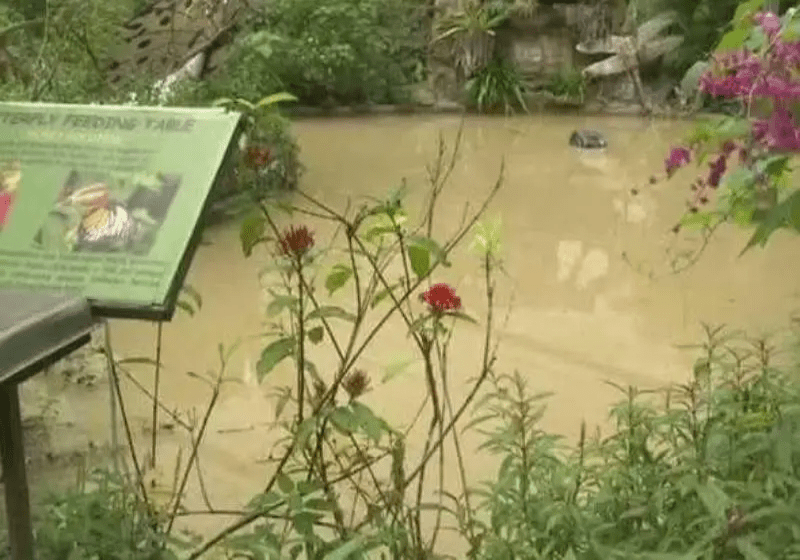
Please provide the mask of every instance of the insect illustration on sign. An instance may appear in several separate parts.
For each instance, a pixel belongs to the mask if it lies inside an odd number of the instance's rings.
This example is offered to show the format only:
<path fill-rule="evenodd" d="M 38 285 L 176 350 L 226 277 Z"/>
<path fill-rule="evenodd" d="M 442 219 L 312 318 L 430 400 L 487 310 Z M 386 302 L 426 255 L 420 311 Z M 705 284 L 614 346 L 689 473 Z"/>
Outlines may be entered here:
<path fill-rule="evenodd" d="M 66 232 L 66 242 L 76 250 L 87 250 L 125 246 L 133 239 L 137 231 L 137 224 L 125 204 L 112 198 L 110 189 L 106 181 L 97 181 L 80 187 L 62 197 L 59 201 L 59 208 L 77 210 L 80 217 L 77 224 Z"/>
<path fill-rule="evenodd" d="M 8 222 L 17 196 L 17 193 L 21 179 L 21 165 L 19 161 L 13 161 L 6 164 L 0 168 L 0 232 Z"/>
<path fill-rule="evenodd" d="M 124 252 L 134 255 L 148 254 L 156 242 L 159 230 L 166 220 L 182 180 L 182 175 L 160 172 L 103 172 L 71 170 L 64 181 L 51 210 L 33 238 L 34 246 L 41 249 L 74 252 Z"/>

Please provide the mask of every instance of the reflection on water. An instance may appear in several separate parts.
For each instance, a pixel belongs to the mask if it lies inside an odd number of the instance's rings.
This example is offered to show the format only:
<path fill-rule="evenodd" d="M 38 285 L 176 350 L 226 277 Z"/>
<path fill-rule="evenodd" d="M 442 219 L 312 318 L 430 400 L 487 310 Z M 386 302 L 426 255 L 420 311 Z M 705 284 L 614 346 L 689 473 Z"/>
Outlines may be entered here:
<path fill-rule="evenodd" d="M 591 424 L 605 422 L 608 402 L 615 397 L 603 380 L 650 386 L 684 378 L 690 358 L 674 345 L 698 340 L 700 321 L 748 326 L 758 333 L 785 324 L 788 312 L 796 306 L 798 283 L 794 276 L 773 273 L 797 259 L 797 244 L 789 237 L 776 236 L 767 250 L 757 250 L 737 259 L 747 234 L 729 228 L 721 233 L 694 267 L 681 274 L 649 278 L 622 260 L 623 251 L 640 268 L 666 271 L 664 253 L 669 230 L 682 211 L 692 170 L 668 183 L 649 185 L 648 178 L 662 168 L 665 151 L 686 131 L 687 123 L 649 123 L 640 119 L 530 116 L 510 118 L 471 118 L 466 122 L 461 158 L 442 199 L 436 229 L 441 236 L 457 227 L 466 204 L 477 205 L 497 178 L 501 160 L 506 159 L 506 181 L 488 213 L 502 216 L 504 256 L 509 279 L 501 285 L 502 343 L 498 368 L 525 372 L 535 390 L 555 392 L 543 427 L 573 436 L 584 418 Z M 213 423 L 204 457 L 207 485 L 219 508 L 239 504 L 259 488 L 270 468 L 262 462 L 268 450 L 262 427 L 273 420 L 272 404 L 255 387 L 253 365 L 258 357 L 264 300 L 258 276 L 268 257 L 243 258 L 236 223 L 210 229 L 205 236 L 212 244 L 200 248 L 188 280 L 204 297 L 203 309 L 193 318 L 180 314 L 164 330 L 164 398 L 172 408 L 200 407 L 209 390 L 184 371 L 203 372 L 219 365 L 218 344 L 242 339 L 242 346 L 228 367 L 229 375 L 244 382 L 227 388 Z M 406 178 L 411 189 L 409 203 L 418 209 L 424 185 L 426 163 L 433 159 L 440 130 L 452 142 L 460 121 L 453 117 L 304 120 L 295 124 L 307 170 L 303 188 L 330 206 L 341 208 L 357 196 L 382 195 Z M 365 357 L 362 367 L 372 370 L 375 387 L 368 401 L 393 422 L 409 422 L 409 403 L 421 397 L 425 388 L 416 370 L 379 384 L 386 367 L 407 358 L 409 350 L 403 329 L 387 329 Z M 435 279 L 456 286 L 470 314 L 482 314 L 481 277 L 475 255 L 463 250 Z M 153 355 L 154 327 L 145 323 L 113 322 L 114 345 L 121 356 Z M 476 373 L 478 330 L 464 327 L 456 336 L 451 372 L 463 382 Z M 569 134 L 578 127 L 602 130 L 610 144 L 603 152 L 581 153 L 567 145 Z M 97 392 L 87 421 L 98 435 L 106 430 L 105 392 Z M 145 400 L 132 398 L 131 408 L 142 434 L 150 413 Z M 278 368 L 264 384 L 267 389 L 291 380 L 290 370 Z M 492 463 L 475 461 L 469 465 L 474 476 L 490 477 Z M 136 373 L 148 384 L 150 373 L 143 368 Z"/>

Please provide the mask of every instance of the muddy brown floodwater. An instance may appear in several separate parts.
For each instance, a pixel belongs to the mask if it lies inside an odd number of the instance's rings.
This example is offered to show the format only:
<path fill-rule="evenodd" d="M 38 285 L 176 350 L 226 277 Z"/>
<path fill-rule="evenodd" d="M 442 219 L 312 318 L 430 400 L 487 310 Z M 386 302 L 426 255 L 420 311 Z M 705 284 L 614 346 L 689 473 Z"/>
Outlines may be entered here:
<path fill-rule="evenodd" d="M 728 227 L 719 233 L 696 265 L 681 274 L 650 278 L 640 270 L 667 271 L 665 249 L 669 230 L 681 214 L 694 168 L 667 183 L 648 184 L 649 177 L 662 169 L 665 152 L 691 126 L 685 122 L 652 122 L 634 118 L 535 115 L 509 118 L 467 118 L 459 163 L 441 202 L 436 231 L 443 235 L 457 226 L 465 203 L 478 204 L 497 178 L 502 158 L 506 162 L 506 180 L 487 216 L 502 216 L 503 253 L 509 278 L 500 281 L 499 296 L 500 335 L 499 371 L 520 370 L 535 391 L 554 391 L 542 428 L 574 437 L 583 418 L 591 425 L 605 424 L 608 404 L 618 396 L 603 381 L 651 387 L 686 378 L 693 357 L 675 345 L 699 341 L 701 321 L 730 324 L 760 333 L 783 327 L 798 301 L 798 277 L 779 273 L 798 258 L 798 243 L 789 236 L 777 235 L 766 250 L 755 250 L 737 259 L 748 234 Z M 272 467 L 265 463 L 273 439 L 264 435 L 274 416 L 273 403 L 264 396 L 277 386 L 292 382 L 289 366 L 279 368 L 258 388 L 253 369 L 264 341 L 256 339 L 262 325 L 265 301 L 258 274 L 269 258 L 264 252 L 245 260 L 240 250 L 237 223 L 210 228 L 193 264 L 188 281 L 204 298 L 203 308 L 193 317 L 180 312 L 164 329 L 161 397 L 170 408 L 202 410 L 210 391 L 184 372 L 205 372 L 218 364 L 218 345 L 244 341 L 229 365 L 229 375 L 242 381 L 226 387 L 212 420 L 201 456 L 209 496 L 216 508 L 236 508 L 261 488 Z M 383 195 L 406 178 L 410 189 L 410 208 L 418 210 L 425 185 L 425 164 L 433 159 L 440 131 L 452 146 L 460 118 L 423 116 L 299 121 L 294 126 L 307 170 L 302 187 L 332 207 L 343 208 L 351 198 Z M 23 391 L 29 414 L 49 398 L 57 415 L 49 440 L 56 451 L 75 450 L 91 441 L 102 446 L 108 439 L 108 392 L 104 377 L 92 388 L 62 385 L 45 378 L 29 382 Z M 425 389 L 418 366 L 382 385 L 384 368 L 413 356 L 403 329 L 387 328 L 359 365 L 372 374 L 374 389 L 365 400 L 394 423 L 408 423 Z M 434 279 L 455 285 L 468 311 L 479 318 L 484 315 L 479 262 L 463 245 L 451 268 L 439 270 Z M 480 331 L 468 324 L 456 334 L 450 370 L 455 392 L 463 394 L 479 363 Z M 113 344 L 118 357 L 153 356 L 156 327 L 149 323 L 113 321 Z M 129 383 L 125 384 L 127 403 L 143 454 L 147 449 L 151 404 Z M 566 144 L 575 128 L 594 128 L 606 134 L 610 148 L 600 153 L 579 153 Z M 469 436 L 464 444 L 470 449 L 469 476 L 474 479 L 490 478 L 495 463 L 472 452 L 479 441 Z M 184 439 L 163 433 L 157 469 L 170 479 L 173 450 Z M 225 521 L 219 517 L 196 518 L 191 524 L 207 533 Z M 145 367 L 131 368 L 145 386 L 152 384 L 152 372 Z M 330 370 L 331 356 L 322 354 L 316 363 L 323 375 Z M 36 484 L 45 485 L 44 477 L 34 476 Z M 198 483 L 192 478 L 194 502 Z"/>

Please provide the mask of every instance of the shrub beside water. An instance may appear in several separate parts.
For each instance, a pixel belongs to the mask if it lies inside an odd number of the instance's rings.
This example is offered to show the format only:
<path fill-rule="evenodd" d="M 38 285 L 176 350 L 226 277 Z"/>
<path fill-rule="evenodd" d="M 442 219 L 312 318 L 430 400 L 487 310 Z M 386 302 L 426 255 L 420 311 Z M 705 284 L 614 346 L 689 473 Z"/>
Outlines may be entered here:
<path fill-rule="evenodd" d="M 749 560 L 788 560 L 800 557 L 800 383 L 795 359 L 777 363 L 778 349 L 763 340 L 756 340 L 719 328 L 706 327 L 707 340 L 697 348 L 698 359 L 688 382 L 657 391 L 618 386 L 623 398 L 609 410 L 616 428 L 604 437 L 583 425 L 578 443 L 573 446 L 537 427 L 548 395 L 530 393 L 528 375 L 494 375 L 476 406 L 472 427 L 484 435 L 483 451 L 497 456 L 501 466 L 495 478 L 471 492 L 471 507 L 462 495 L 444 507 L 452 516 L 450 520 L 472 545 L 468 558 L 499 560 L 517 558 L 676 560 L 680 559 Z M 37 524 L 38 557 L 45 559 L 172 558 L 156 517 L 147 522 L 147 513 L 134 491 L 110 475 L 98 472 L 83 491 L 69 493 L 47 501 Z M 253 549 L 245 535 L 231 545 L 241 553 Z"/>
<path fill-rule="evenodd" d="M 753 340 L 716 328 L 706 327 L 707 339 L 701 346 L 692 377 L 685 383 L 659 391 L 645 391 L 630 387 L 617 387 L 625 397 L 609 411 L 617 427 L 608 437 L 591 436 L 583 425 L 577 447 L 563 445 L 556 436 L 538 431 L 536 423 L 543 410 L 542 395 L 531 395 L 521 375 L 499 379 L 483 405 L 486 440 L 484 447 L 503 461 L 496 480 L 487 484 L 480 494 L 486 497 L 478 512 L 480 537 L 471 557 L 485 559 L 542 558 L 676 560 L 680 559 L 751 560 L 799 558 L 800 554 L 800 393 L 796 362 L 777 366 L 776 349 L 763 340 Z"/>
<path fill-rule="evenodd" d="M 248 29 L 240 38 L 228 69 L 211 82 L 212 96 L 229 96 L 234 90 L 237 95 L 253 98 L 278 89 L 290 91 L 305 105 L 318 105 L 330 102 L 340 104 L 373 102 L 388 103 L 398 101 L 404 86 L 421 79 L 425 48 L 423 20 L 420 16 L 422 6 L 409 0 L 325 0 L 275 0 L 258 16 L 251 19 Z"/>

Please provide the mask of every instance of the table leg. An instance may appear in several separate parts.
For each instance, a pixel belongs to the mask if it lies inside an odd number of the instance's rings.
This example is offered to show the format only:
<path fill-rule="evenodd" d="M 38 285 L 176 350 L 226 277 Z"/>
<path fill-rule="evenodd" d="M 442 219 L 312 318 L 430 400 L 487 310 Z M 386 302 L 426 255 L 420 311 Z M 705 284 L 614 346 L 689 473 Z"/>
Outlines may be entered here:
<path fill-rule="evenodd" d="M 0 387 L 0 452 L 2 456 L 3 478 L 6 506 L 8 531 L 12 560 L 34 560 L 34 549 L 28 486 L 27 482 L 20 403 L 17 384 Z"/>

